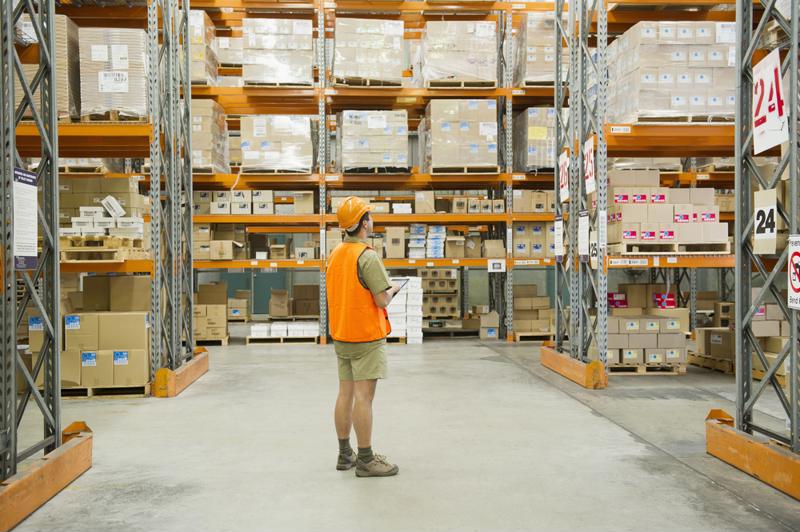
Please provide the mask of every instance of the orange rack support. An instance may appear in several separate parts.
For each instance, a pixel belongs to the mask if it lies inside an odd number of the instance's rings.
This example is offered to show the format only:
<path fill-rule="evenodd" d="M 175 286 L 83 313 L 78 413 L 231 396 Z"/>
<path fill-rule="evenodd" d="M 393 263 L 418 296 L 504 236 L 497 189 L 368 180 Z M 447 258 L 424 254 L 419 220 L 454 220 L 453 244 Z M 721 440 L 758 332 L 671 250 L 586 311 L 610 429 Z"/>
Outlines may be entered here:
<path fill-rule="evenodd" d="M 62 433 L 63 444 L 50 453 L 35 461 L 26 469 L 0 483 L 0 532 L 5 532 L 12 529 L 91 467 L 92 463 L 93 439 L 91 430 L 81 421 L 69 425 Z"/>
<path fill-rule="evenodd" d="M 605 389 L 608 385 L 608 376 L 603 365 L 600 361 L 591 361 L 588 363 L 584 363 L 557 351 L 551 347 L 542 346 L 540 349 L 540 362 L 545 367 L 588 389 Z"/>
<path fill-rule="evenodd" d="M 800 501 L 800 457 L 775 441 L 757 437 L 737 430 L 734 426 L 734 419 L 722 409 L 712 409 L 705 420 L 707 453 L 729 464 Z"/>
<path fill-rule="evenodd" d="M 174 371 L 167 368 L 162 368 L 157 371 L 155 381 L 155 385 L 152 392 L 155 397 L 166 398 L 177 396 L 191 384 L 197 380 L 203 375 L 209 371 L 209 362 L 208 353 L 205 348 L 200 347 L 195 349 L 194 357 L 190 361 Z"/>

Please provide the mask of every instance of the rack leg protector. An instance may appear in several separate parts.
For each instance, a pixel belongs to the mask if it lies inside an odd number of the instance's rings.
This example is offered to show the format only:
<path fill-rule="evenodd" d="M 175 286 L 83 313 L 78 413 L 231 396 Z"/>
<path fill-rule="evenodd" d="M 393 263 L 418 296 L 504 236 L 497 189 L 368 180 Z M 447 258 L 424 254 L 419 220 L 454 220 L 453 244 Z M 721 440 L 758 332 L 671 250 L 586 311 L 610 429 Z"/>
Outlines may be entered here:
<path fill-rule="evenodd" d="M 155 384 L 152 392 L 154 396 L 163 398 L 174 397 L 178 395 L 190 385 L 197 380 L 209 370 L 209 363 L 208 352 L 203 348 L 196 348 L 194 358 L 175 371 L 166 368 L 162 368 L 157 371 L 155 379 Z"/>
<path fill-rule="evenodd" d="M 608 385 L 608 376 L 603 365 L 600 361 L 592 361 L 585 363 L 557 351 L 554 348 L 543 345 L 540 349 L 540 360 L 542 365 L 547 368 L 588 389 L 605 389 Z"/>
<path fill-rule="evenodd" d="M 76 422 L 69 425 L 62 433 L 62 445 L 50 453 L 32 463 L 30 467 L 0 483 L 0 532 L 9 531 L 57 494 L 92 466 L 93 439 L 91 430 L 82 422 Z"/>
<path fill-rule="evenodd" d="M 778 442 L 753 436 L 735 429 L 733 417 L 720 409 L 712 409 L 705 420 L 706 430 L 707 453 L 729 464 L 800 501 L 800 457 Z"/>

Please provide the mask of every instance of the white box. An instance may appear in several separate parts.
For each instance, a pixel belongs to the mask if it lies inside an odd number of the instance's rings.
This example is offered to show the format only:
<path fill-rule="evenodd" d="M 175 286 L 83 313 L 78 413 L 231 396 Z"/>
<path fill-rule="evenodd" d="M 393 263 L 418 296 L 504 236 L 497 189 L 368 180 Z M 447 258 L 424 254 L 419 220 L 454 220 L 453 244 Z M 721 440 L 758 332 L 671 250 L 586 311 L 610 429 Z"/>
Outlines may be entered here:
<path fill-rule="evenodd" d="M 231 206 L 230 202 L 224 201 L 215 201 L 211 203 L 210 212 L 212 214 L 231 214 Z"/>

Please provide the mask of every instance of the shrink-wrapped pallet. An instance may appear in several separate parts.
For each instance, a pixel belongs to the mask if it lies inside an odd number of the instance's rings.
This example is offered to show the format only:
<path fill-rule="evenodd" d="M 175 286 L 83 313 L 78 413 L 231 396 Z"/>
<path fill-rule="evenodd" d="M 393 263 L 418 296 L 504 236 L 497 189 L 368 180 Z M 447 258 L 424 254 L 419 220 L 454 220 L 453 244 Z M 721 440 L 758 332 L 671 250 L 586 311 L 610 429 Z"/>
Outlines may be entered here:
<path fill-rule="evenodd" d="M 216 52 L 217 45 L 214 24 L 206 12 L 202 10 L 191 10 L 189 16 L 190 54 L 190 74 L 192 83 L 214 85 L 218 74 L 218 60 Z"/>
<path fill-rule="evenodd" d="M 243 79 L 246 84 L 281 85 L 294 85 L 311 86 L 313 82 L 313 57 L 312 24 L 310 20 L 287 19 L 262 19 L 244 18 L 243 23 Z"/>
<path fill-rule="evenodd" d="M 403 58 L 403 39 L 404 21 L 370 19 L 336 18 L 335 41 L 333 66 L 335 82 L 347 85 L 401 85 L 404 67 Z"/>
<path fill-rule="evenodd" d="M 192 119 L 192 168 L 207 170 L 216 173 L 229 173 L 229 167 L 228 146 L 226 116 L 223 109 L 219 104 L 212 100 L 193 99 L 191 103 Z"/>
<path fill-rule="evenodd" d="M 340 155 L 339 171 L 344 171 L 381 169 L 385 171 L 404 171 L 409 169 L 408 119 L 406 110 L 397 111 L 345 111 L 337 115 L 337 151 Z"/>
<path fill-rule="evenodd" d="M 243 38 L 239 37 L 217 37 L 218 60 L 221 65 L 242 65 L 244 56 L 243 47 Z"/>
<path fill-rule="evenodd" d="M 241 117 L 241 139 L 242 169 L 252 171 L 271 171 L 310 172 L 313 165 L 313 145 L 311 131 L 311 121 L 309 116 L 295 115 L 253 115 Z"/>
<path fill-rule="evenodd" d="M 426 172 L 460 172 L 481 169 L 488 171 L 497 171 L 498 157 L 498 129 L 496 100 L 431 100 L 426 108 L 426 114 L 419 127 L 420 146 L 422 150 L 420 157 Z"/>
<path fill-rule="evenodd" d="M 525 17 L 515 42 L 514 82 L 516 86 L 534 85 L 552 83 L 554 80 L 556 56 L 554 16 L 550 13 L 528 13 Z M 565 81 L 568 70 L 569 55 L 565 47 L 562 52 L 562 77 Z"/>
<path fill-rule="evenodd" d="M 429 87 L 468 86 L 495 86 L 497 81 L 497 65 L 498 45 L 496 23 L 491 21 L 427 21 L 422 47 L 423 75 L 425 85 Z"/>
<path fill-rule="evenodd" d="M 554 108 L 538 108 L 534 107 L 525 110 L 514 118 L 514 155 L 513 159 L 515 171 L 524 172 L 531 171 L 542 168 L 555 168 L 555 138 L 556 112 Z"/>

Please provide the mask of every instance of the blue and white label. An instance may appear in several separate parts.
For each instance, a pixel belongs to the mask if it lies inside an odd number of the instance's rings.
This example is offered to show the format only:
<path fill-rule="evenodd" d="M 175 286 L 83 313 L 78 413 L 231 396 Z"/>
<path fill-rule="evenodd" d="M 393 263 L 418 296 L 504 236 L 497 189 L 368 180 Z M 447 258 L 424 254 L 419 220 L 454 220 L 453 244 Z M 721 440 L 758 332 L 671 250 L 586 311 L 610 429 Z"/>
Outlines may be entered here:
<path fill-rule="evenodd" d="M 497 144 L 495 143 L 489 143 L 487 147 L 489 153 L 496 153 L 497 151 Z"/>
<path fill-rule="evenodd" d="M 245 150 L 250 149 L 251 145 L 250 141 L 248 140 L 242 140 L 241 143 L 241 149 Z"/>
<path fill-rule="evenodd" d="M 82 351 L 81 354 L 81 367 L 97 367 L 97 353 L 93 351 Z"/>
<path fill-rule="evenodd" d="M 469 124 L 470 123 L 466 121 L 462 121 L 461 123 L 460 121 L 460 130 L 463 132 L 468 132 L 470 129 Z"/>
<path fill-rule="evenodd" d="M 115 366 L 128 365 L 129 361 L 129 351 L 113 351 L 113 363 Z"/>
<path fill-rule="evenodd" d="M 32 316 L 28 318 L 28 327 L 29 331 L 42 331 L 44 327 L 43 326 L 43 321 L 41 317 L 36 316 Z"/>
<path fill-rule="evenodd" d="M 442 122 L 441 127 L 441 131 L 443 131 L 447 132 L 451 131 L 451 127 L 449 122 Z"/>
<path fill-rule="evenodd" d="M 79 315 L 66 315 L 65 318 L 65 329 L 70 330 L 79 330 L 81 327 L 81 321 Z"/>
<path fill-rule="evenodd" d="M 472 143 L 474 144 L 470 144 L 469 149 L 471 154 L 477 154 L 478 152 L 478 144 Z"/>
<path fill-rule="evenodd" d="M 234 316 L 240 316 L 240 310 L 238 309 L 231 309 L 231 314 Z"/>

